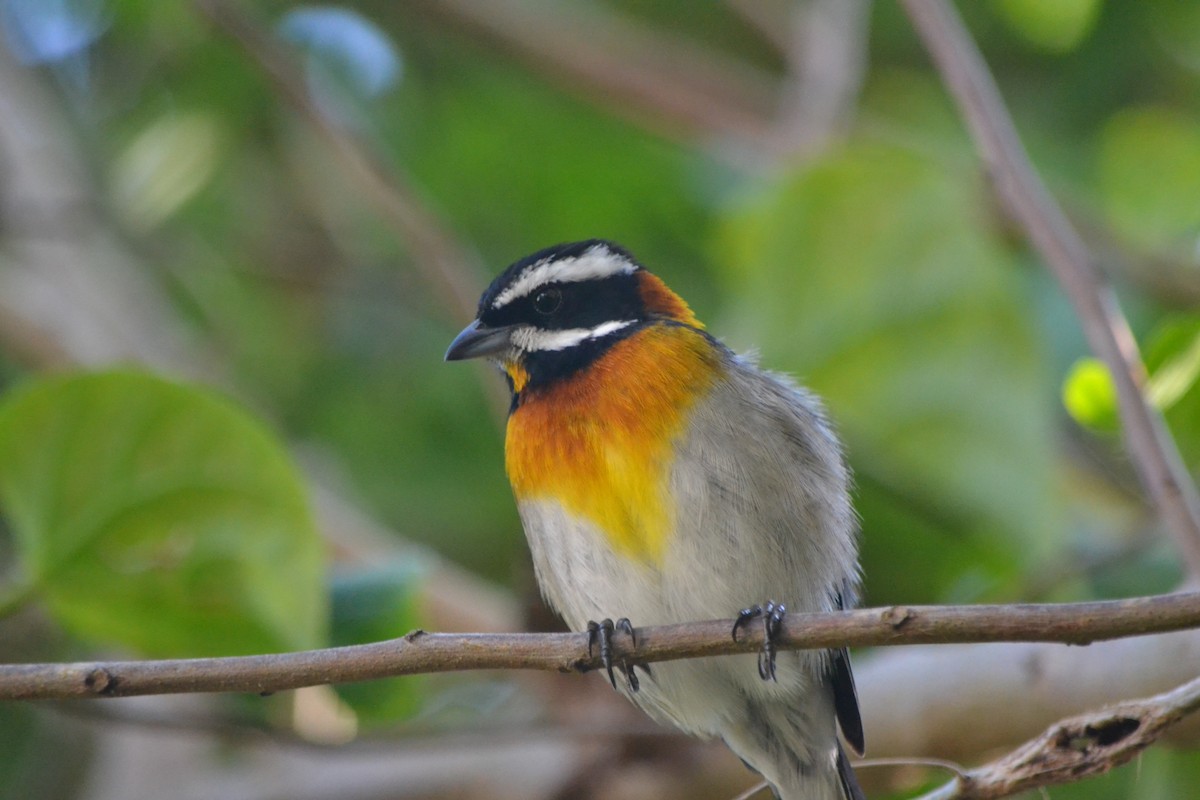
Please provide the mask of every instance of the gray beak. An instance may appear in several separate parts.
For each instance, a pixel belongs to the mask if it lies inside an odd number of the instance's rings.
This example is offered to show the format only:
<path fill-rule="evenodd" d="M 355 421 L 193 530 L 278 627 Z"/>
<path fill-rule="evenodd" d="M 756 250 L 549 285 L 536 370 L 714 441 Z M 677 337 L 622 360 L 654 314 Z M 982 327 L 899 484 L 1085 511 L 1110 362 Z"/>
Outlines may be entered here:
<path fill-rule="evenodd" d="M 444 357 L 447 362 L 500 354 L 508 350 L 511 345 L 512 326 L 494 328 L 486 326 L 475 320 L 456 336 L 450 345 Z"/>

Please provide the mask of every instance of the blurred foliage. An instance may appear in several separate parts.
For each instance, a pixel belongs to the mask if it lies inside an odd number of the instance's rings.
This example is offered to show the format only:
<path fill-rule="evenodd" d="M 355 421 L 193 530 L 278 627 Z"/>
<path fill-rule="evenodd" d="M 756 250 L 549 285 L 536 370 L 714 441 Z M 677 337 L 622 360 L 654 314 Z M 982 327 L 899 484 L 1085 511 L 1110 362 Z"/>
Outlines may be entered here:
<path fill-rule="evenodd" d="M 1200 181 L 1200 123 L 1190 114 L 1166 107 L 1132 107 L 1119 112 L 1107 121 L 1099 133 L 1100 195 L 1109 222 L 1117 232 L 1152 252 L 1159 250 L 1168 255 L 1186 258 L 1197 253 L 1196 231 L 1200 221 L 1200 201 L 1194 189 Z"/>
<path fill-rule="evenodd" d="M 46 379 L 10 393 L 0 408 L 0 501 L 12 526 L 17 564 L 8 589 L 17 597 L 43 600 L 56 619 L 75 634 L 102 644 L 120 643 L 149 656 L 231 655 L 302 649 L 321 644 L 326 621 L 321 578 L 323 551 L 304 500 L 301 483 L 284 451 L 255 422 L 217 396 L 141 373 L 112 372 Z"/>
<path fill-rule="evenodd" d="M 711 330 L 820 392 L 849 447 L 862 520 L 866 600 L 879 603 L 1099 597 L 1159 590 L 1180 578 L 1172 552 L 1155 537 L 1121 448 L 1111 381 L 1089 356 L 1068 304 L 995 207 L 963 126 L 896 3 L 873 4 L 867 79 L 850 129 L 813 159 L 774 157 L 727 138 L 675 136 L 637 124 L 552 73 L 493 47 L 425 2 L 308 6 L 273 0 L 248 7 L 271 42 L 286 47 L 320 112 L 404 170 L 418 194 L 493 271 L 545 244 L 599 235 L 622 242 L 689 300 Z M 249 57 L 186 4 L 136 0 L 0 0 L 3 46 L 59 92 L 103 205 L 195 340 L 212 348 L 239 393 L 390 528 L 502 583 L 527 587 L 527 555 L 502 469 L 502 430 L 479 381 L 500 378 L 440 359 L 459 326 L 421 279 L 405 242 L 375 212 L 367 193 Z M 420 624 L 421 568 L 412 564 L 338 565 L 328 580 L 293 468 L 265 428 L 211 393 L 128 372 L 47 380 L 14 390 L 23 368 L 0 357 L 0 489 L 15 567 L 3 571 L 7 598 L 41 600 L 60 625 L 93 643 L 151 654 L 243 652 L 393 636 Z M 1200 119 L 1200 6 L 1191 1 L 993 0 L 959 5 L 994 70 L 1036 164 L 1098 247 L 1147 355 L 1151 387 L 1191 467 L 1200 465 Z M 603 9 L 782 79 L 788 61 L 726 4 L 700 4 L 684 15 L 664 0 L 614 0 Z M 1164 798 L 1197 769 L 1195 758 L 1156 752 L 1102 780 L 1052 791 L 1052 796 Z M 422 682 L 402 681 L 340 690 L 365 723 L 382 724 L 412 715 L 427 694 Z M 169 483 L 177 501 L 150 502 Z"/>
<path fill-rule="evenodd" d="M 65 732 L 53 717 L 40 713 L 30 704 L 0 703 L 0 800 L 30 800 L 34 798 L 66 798 L 78 796 L 84 785 L 93 746 L 85 732 L 77 730 L 72 734 Z M 71 758 L 62 758 L 63 752 L 71 752 Z"/>
<path fill-rule="evenodd" d="M 992 0 L 998 17 L 1023 39 L 1044 50 L 1053 53 L 1065 53 L 1075 49 L 1092 30 L 1102 6 L 1101 0 L 1063 0 L 1053 3 L 1046 3 L 1039 0 Z"/>
<path fill-rule="evenodd" d="M 873 602 L 908 602 L 950 597 L 966 601 L 1014 580 L 1019 559 L 1044 559 L 1060 522 L 1054 509 L 1052 410 L 1038 390 L 1045 385 L 1044 364 L 1013 263 L 1002 241 L 987 227 L 980 189 L 929 158 L 884 143 L 854 142 L 760 197 L 729 222 L 728 291 L 739 303 L 733 328 L 748 341 L 760 342 L 765 363 L 787 363 L 827 400 L 859 469 L 859 507 L 865 521 L 864 563 Z M 889 547 L 871 533 L 886 519 L 891 540 L 905 527 L 904 548 Z M 958 567 L 952 572 L 931 573 L 927 568 L 949 559 Z M 858 220 L 854 236 L 846 236 L 847 219 Z"/>
<path fill-rule="evenodd" d="M 332 581 L 332 632 L 330 646 L 341 646 L 374 642 L 399 637 L 420 626 L 419 600 L 422 572 L 421 566 L 413 561 L 394 564 L 376 565 L 370 568 L 338 571 Z M 419 710 L 426 678 L 420 675 L 380 681 L 335 686 L 337 693 L 354 711 L 359 722 L 365 726 L 387 724 L 410 717 Z"/>

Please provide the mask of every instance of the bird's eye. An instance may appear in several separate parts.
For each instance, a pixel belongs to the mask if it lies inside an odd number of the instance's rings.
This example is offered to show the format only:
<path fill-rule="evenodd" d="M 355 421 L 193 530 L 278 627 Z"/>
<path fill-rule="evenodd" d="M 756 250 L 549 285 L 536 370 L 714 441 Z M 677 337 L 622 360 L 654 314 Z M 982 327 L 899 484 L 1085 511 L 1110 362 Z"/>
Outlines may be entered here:
<path fill-rule="evenodd" d="M 550 315 L 559 309 L 562 303 L 562 294 L 560 290 L 556 289 L 547 289 L 536 294 L 533 300 L 533 307 L 539 314 L 546 315 Z"/>

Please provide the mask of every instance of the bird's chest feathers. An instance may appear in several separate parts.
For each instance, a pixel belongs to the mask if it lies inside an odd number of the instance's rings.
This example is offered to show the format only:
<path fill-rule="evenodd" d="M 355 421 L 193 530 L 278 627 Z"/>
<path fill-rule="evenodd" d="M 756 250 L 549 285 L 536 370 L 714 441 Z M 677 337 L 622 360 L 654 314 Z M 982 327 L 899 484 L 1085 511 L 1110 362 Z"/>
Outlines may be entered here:
<path fill-rule="evenodd" d="M 692 405 L 706 394 L 721 371 L 719 354 L 701 334 L 684 327 L 655 327 L 617 343 L 591 366 L 560 382 L 523 398 L 510 417 L 507 431 L 506 466 L 517 500 L 550 500 L 561 504 L 567 512 L 589 521 L 608 538 L 608 544 L 616 551 L 651 564 L 659 562 L 674 526 L 674 509 L 668 493 L 674 445 L 684 432 Z M 553 530 L 540 535 L 555 536 Z"/>

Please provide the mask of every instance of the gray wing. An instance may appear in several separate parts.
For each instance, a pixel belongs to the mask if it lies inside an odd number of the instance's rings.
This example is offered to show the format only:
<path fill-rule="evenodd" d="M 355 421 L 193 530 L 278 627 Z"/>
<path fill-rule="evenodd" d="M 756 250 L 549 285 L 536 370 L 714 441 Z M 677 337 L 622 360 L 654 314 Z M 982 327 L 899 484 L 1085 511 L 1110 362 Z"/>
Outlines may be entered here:
<path fill-rule="evenodd" d="M 833 610 L 840 592 L 857 582 L 857 524 L 849 500 L 849 478 L 838 442 L 817 399 L 785 378 L 762 371 L 731 354 L 728 380 L 722 381 L 693 409 L 672 473 L 672 491 L 676 499 L 677 534 L 670 545 L 674 551 L 667 561 L 678 574 L 665 576 L 668 604 L 678 605 L 676 619 L 696 619 L 698 614 L 729 617 L 745 606 L 773 599 L 797 611 Z"/>
<path fill-rule="evenodd" d="M 785 603 L 791 611 L 829 611 L 850 600 L 857 581 L 857 524 L 849 499 L 849 478 L 840 447 L 817 399 L 785 378 L 767 373 L 731 355 L 728 362 L 729 379 L 719 382 L 693 410 L 679 445 L 671 476 L 671 494 L 675 499 L 676 530 L 662 568 L 662 599 L 667 619 L 731 617 L 743 608 L 770 600 Z M 683 664 L 671 676 L 688 677 L 688 690 L 671 694 L 669 705 L 675 717 L 695 720 L 691 728 L 718 733 L 740 755 L 771 780 L 784 797 L 833 797 L 826 789 L 852 800 L 863 798 L 836 737 L 835 716 L 852 748 L 862 748 L 862 727 L 847 653 L 838 650 L 825 653 L 806 651 L 780 654 L 779 682 L 760 682 L 749 657 Z M 724 696 L 728 701 L 720 713 L 706 716 L 693 706 L 701 696 L 707 705 Z M 732 681 L 738 692 L 727 692 Z"/>

